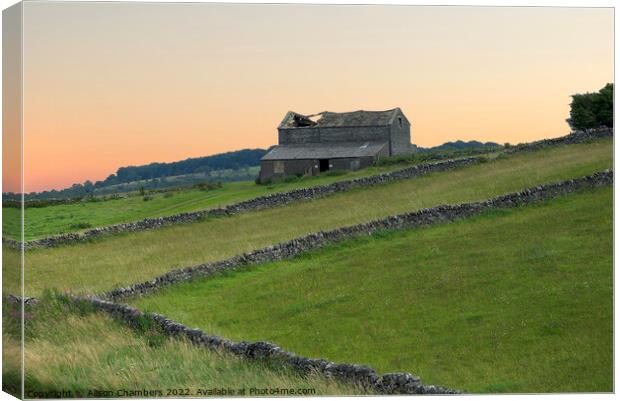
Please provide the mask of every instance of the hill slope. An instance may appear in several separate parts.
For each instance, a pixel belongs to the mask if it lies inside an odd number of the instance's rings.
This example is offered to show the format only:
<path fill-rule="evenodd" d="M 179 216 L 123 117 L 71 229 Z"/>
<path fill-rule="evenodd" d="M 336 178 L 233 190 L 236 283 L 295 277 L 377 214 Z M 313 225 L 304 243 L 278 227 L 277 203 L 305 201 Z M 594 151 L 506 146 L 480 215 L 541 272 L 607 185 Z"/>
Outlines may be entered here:
<path fill-rule="evenodd" d="M 175 285 L 133 303 L 143 310 L 156 311 L 191 326 L 196 326 L 235 340 L 267 340 L 304 355 L 368 364 L 382 371 L 409 371 L 429 381 L 471 392 L 612 392 L 613 336 L 612 319 L 613 189 L 608 187 L 562 197 L 536 206 L 487 213 L 483 216 L 431 228 L 394 232 L 343 242 L 293 260 L 271 263 L 223 276 Z"/>
<path fill-rule="evenodd" d="M 146 191 L 144 196 L 138 195 L 102 200 L 98 198 L 88 201 L 39 207 L 26 207 L 25 231 L 24 235 L 26 240 L 35 239 L 57 234 L 80 231 L 85 229 L 150 218 L 168 216 L 180 213 L 220 207 L 245 200 L 274 193 L 309 187 L 378 174 L 404 168 L 416 163 L 373 167 L 351 172 L 330 172 L 312 177 L 293 177 L 284 181 L 267 185 L 258 185 L 253 181 L 231 182 L 216 186 L 185 188 L 164 191 Z M 20 222 L 20 208 L 10 207 L 3 207 L 3 235 L 9 238 L 19 238 Z"/>
<path fill-rule="evenodd" d="M 92 242 L 53 249 L 41 249 L 28 252 L 25 278 L 27 295 L 36 296 L 44 287 L 68 288 L 76 292 L 94 293 L 123 285 L 144 281 L 175 268 L 223 259 L 312 232 L 340 227 L 444 203 L 454 204 L 480 200 L 544 183 L 586 175 L 612 167 L 612 148 L 610 139 L 586 144 L 552 147 L 543 150 L 516 154 L 488 163 L 388 184 L 358 189 L 309 202 L 294 203 L 287 206 L 241 214 L 226 218 L 215 218 L 196 223 L 166 227 L 156 230 L 102 237 Z M 17 282 L 18 272 L 17 266 L 8 266 L 4 270 L 4 277 L 7 283 Z M 14 255 L 17 251 L 5 249 L 5 255 Z"/>

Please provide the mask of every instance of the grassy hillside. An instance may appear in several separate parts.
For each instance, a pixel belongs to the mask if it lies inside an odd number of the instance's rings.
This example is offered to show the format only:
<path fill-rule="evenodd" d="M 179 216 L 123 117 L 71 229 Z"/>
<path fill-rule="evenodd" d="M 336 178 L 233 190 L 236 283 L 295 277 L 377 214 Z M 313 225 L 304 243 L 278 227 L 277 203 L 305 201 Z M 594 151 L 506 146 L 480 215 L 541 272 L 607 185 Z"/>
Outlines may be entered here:
<path fill-rule="evenodd" d="M 309 202 L 297 203 L 282 207 L 242 214 L 226 218 L 215 218 L 192 224 L 171 226 L 156 230 L 101 237 L 92 242 L 50 249 L 38 249 L 27 252 L 25 266 L 26 293 L 35 296 L 45 287 L 91 293 L 146 280 L 175 268 L 221 259 L 316 231 L 354 224 L 390 215 L 446 203 L 458 203 L 480 200 L 540 184 L 584 175 L 612 167 L 612 141 L 604 140 L 595 143 L 555 147 L 535 152 L 520 153 L 488 163 L 379 186 L 358 189 Z M 6 272 L 9 285 L 18 274 L 18 269 Z M 14 249 L 4 249 L 5 254 L 15 253 Z"/>
<path fill-rule="evenodd" d="M 92 227 L 97 227 L 149 218 L 164 216 L 210 208 L 214 208 L 268 194 L 300 188 L 330 183 L 402 168 L 403 164 L 380 167 L 374 167 L 353 172 L 333 172 L 314 177 L 292 178 L 286 181 L 268 185 L 258 185 L 251 181 L 224 183 L 221 188 L 205 191 L 198 189 L 185 189 L 163 193 L 149 193 L 150 201 L 144 201 L 142 196 L 133 196 L 96 202 L 85 202 L 63 205 L 57 205 L 39 208 L 27 208 L 25 216 L 25 239 L 29 240 L 67 232 L 76 232 Z M 19 238 L 20 221 L 18 208 L 3 207 L 3 235 L 9 238 Z"/>
<path fill-rule="evenodd" d="M 79 398 L 89 398 L 88 390 L 112 391 L 112 394 L 100 393 L 97 397 L 116 398 L 118 390 L 160 389 L 165 397 L 168 389 L 188 389 L 191 395 L 196 396 L 199 389 L 229 388 L 246 390 L 246 395 L 250 395 L 250 388 L 279 388 L 312 391 L 316 394 L 362 394 L 361 389 L 316 377 L 302 378 L 290 371 L 215 353 L 204 349 L 199 349 L 184 341 L 167 338 L 151 329 L 140 333 L 131 331 L 120 323 L 115 323 L 104 315 L 70 307 L 48 296 L 45 301 L 27 313 L 25 350 L 26 398 L 43 398 L 27 393 L 69 390 L 76 396 L 80 392 Z M 3 339 L 3 390 L 19 389 L 19 324 L 10 313 L 5 313 Z"/>
<path fill-rule="evenodd" d="M 421 376 L 423 381 L 476 392 L 609 392 L 613 390 L 613 328 L 612 324 L 613 264 L 613 188 L 603 188 L 559 198 L 535 206 L 491 212 L 471 219 L 429 228 L 387 233 L 345 242 L 287 261 L 266 264 L 224 276 L 175 285 L 146 298 L 133 301 L 140 309 L 156 311 L 189 325 L 233 339 L 267 340 L 303 355 L 367 364 L 383 372 L 405 370 Z"/>

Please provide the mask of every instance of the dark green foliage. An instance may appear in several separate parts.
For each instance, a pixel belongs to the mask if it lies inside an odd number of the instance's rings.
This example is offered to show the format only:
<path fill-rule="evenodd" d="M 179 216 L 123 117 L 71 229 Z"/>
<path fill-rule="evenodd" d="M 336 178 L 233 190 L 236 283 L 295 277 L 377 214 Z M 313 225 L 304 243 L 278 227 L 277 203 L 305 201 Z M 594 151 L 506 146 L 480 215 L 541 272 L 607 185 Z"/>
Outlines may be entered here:
<path fill-rule="evenodd" d="M 81 202 L 83 198 L 79 197 L 77 198 L 53 199 L 39 199 L 27 200 L 23 202 L 24 208 L 40 208 L 54 205 L 69 204 Z M 7 197 L 10 199 L 3 199 L 2 204 L 3 207 L 20 208 L 22 207 L 21 197 L 17 196 L 11 196 L 11 194 L 3 194 L 3 197 Z"/>
<path fill-rule="evenodd" d="M 222 188 L 222 184 L 223 183 L 219 182 L 214 183 L 206 181 L 207 182 L 201 182 L 193 185 L 193 188 L 196 188 L 203 191 L 207 191 Z"/>
<path fill-rule="evenodd" d="M 166 335 L 160 325 L 154 320 L 149 316 L 144 314 L 136 318 L 136 320 L 132 326 L 134 330 L 138 335 L 143 337 L 149 347 L 160 347 L 165 343 L 167 339 Z"/>
<path fill-rule="evenodd" d="M 612 83 L 609 83 L 603 88 L 599 91 L 599 95 L 594 99 L 595 107 L 597 111 L 597 119 L 600 125 L 607 127 L 613 127 L 613 117 L 614 87 Z"/>
<path fill-rule="evenodd" d="M 118 169 L 115 176 L 117 182 L 128 182 L 153 178 L 211 171 L 215 170 L 236 169 L 253 166 L 260 164 L 260 158 L 266 154 L 267 150 L 263 149 L 246 149 L 238 151 L 224 153 L 211 156 L 196 158 L 192 158 L 181 161 L 169 163 L 152 163 L 147 165 L 122 167 Z M 108 180 L 113 181 L 109 177 L 103 184 Z"/>
<path fill-rule="evenodd" d="M 80 223 L 75 223 L 70 225 L 70 228 L 73 229 L 77 230 L 91 228 L 92 226 L 90 223 L 86 222 L 78 222 Z"/>
<path fill-rule="evenodd" d="M 492 142 L 488 142 L 484 143 L 474 140 L 466 142 L 460 140 L 452 142 L 447 142 L 441 145 L 429 148 L 418 148 L 418 152 L 423 153 L 430 152 L 443 151 L 460 150 L 477 148 L 491 148 L 491 149 L 500 147 L 500 145 L 496 143 Z"/>
<path fill-rule="evenodd" d="M 574 94 L 572 97 L 570 117 L 567 121 L 572 130 L 580 130 L 604 127 L 613 127 L 613 92 L 614 84 L 608 83 L 605 87 L 595 93 Z"/>

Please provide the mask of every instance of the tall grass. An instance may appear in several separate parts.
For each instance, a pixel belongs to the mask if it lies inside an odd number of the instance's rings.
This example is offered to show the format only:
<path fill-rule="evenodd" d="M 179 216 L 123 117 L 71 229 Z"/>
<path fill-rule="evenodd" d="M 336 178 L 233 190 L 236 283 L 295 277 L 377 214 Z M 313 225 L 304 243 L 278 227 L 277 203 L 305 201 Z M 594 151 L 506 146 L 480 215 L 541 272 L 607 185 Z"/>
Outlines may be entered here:
<path fill-rule="evenodd" d="M 163 337 L 158 341 L 133 331 L 101 314 L 73 307 L 48 294 L 41 303 L 29 311 L 29 317 L 26 322 L 26 336 L 24 356 L 25 366 L 25 390 L 27 398 L 42 398 L 43 394 L 70 390 L 73 397 L 88 398 L 95 396 L 108 398 L 131 395 L 130 391 L 153 390 L 162 392 L 139 398 L 151 398 L 155 396 L 200 396 L 199 390 L 232 389 L 236 392 L 243 389 L 249 396 L 251 389 L 294 389 L 316 394 L 363 394 L 362 389 L 312 375 L 304 378 L 287 369 L 258 362 L 251 362 L 229 355 L 221 355 L 203 348 L 198 348 L 185 341 Z M 6 355 L 15 357 L 4 358 L 3 369 L 4 389 L 19 388 L 19 346 L 17 326 L 10 316 L 5 314 L 4 320 L 3 343 Z"/>
<path fill-rule="evenodd" d="M 401 168 L 405 165 L 419 164 L 426 159 L 415 159 L 398 166 L 379 166 L 356 171 L 333 171 L 324 173 L 318 176 L 304 177 L 293 176 L 267 185 L 257 185 L 252 181 L 223 183 L 220 188 L 211 188 L 207 191 L 202 188 L 187 188 L 176 190 L 142 192 L 139 196 L 130 196 L 94 202 L 88 201 L 35 208 L 27 208 L 25 215 L 25 239 L 28 240 L 62 233 L 79 231 L 92 227 L 98 227 L 148 218 L 164 216 L 210 208 L 221 207 L 233 203 L 277 192 L 330 183 L 337 181 L 376 174 Z M 12 207 L 3 207 L 3 235 L 10 238 L 19 238 L 20 222 L 19 209 Z"/>
<path fill-rule="evenodd" d="M 379 186 L 362 188 L 312 201 L 296 203 L 287 206 L 241 214 L 227 218 L 215 218 L 192 224 L 171 226 L 155 230 L 101 237 L 92 242 L 50 249 L 27 251 L 25 265 L 26 294 L 36 295 L 46 287 L 91 293 L 146 280 L 175 268 L 222 259 L 312 232 L 368 221 L 389 215 L 447 203 L 452 204 L 480 200 L 532 186 L 589 174 L 612 166 L 612 141 L 605 140 L 589 144 L 554 147 L 541 151 L 518 154 L 492 162 Z M 12 277 L 18 275 L 18 270 L 5 273 Z M 16 251 L 5 249 L 5 255 Z"/>
<path fill-rule="evenodd" d="M 439 384 L 472 392 L 609 392 L 613 390 L 613 263 L 613 188 L 602 188 L 523 208 L 490 212 L 475 218 L 428 228 L 382 233 L 333 245 L 292 260 L 265 264 L 222 276 L 174 285 L 150 296 L 132 301 L 139 308 L 158 312 L 188 325 L 237 340 L 267 340 L 303 355 L 367 364 L 381 371 L 408 371 L 420 376 L 424 382 Z"/>

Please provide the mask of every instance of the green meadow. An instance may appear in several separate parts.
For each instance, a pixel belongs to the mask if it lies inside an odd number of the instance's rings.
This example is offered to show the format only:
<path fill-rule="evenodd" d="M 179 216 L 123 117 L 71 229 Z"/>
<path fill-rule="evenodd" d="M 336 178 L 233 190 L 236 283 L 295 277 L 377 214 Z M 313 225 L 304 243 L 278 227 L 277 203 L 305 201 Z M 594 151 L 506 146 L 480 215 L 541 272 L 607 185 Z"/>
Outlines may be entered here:
<path fill-rule="evenodd" d="M 370 365 L 381 372 L 408 371 L 420 376 L 425 383 L 434 383 L 475 393 L 520 392 L 613 392 L 613 188 L 607 187 L 565 196 L 527 207 L 501 210 L 443 225 L 380 234 L 339 243 L 290 260 L 254 266 L 228 274 L 172 286 L 145 298 L 130 301 L 143 310 L 155 311 L 190 326 L 236 340 L 265 340 L 302 355 Z M 502 184 L 518 177 L 489 180 L 504 192 Z M 475 176 L 476 169 L 452 173 L 462 178 Z M 545 155 L 546 165 L 558 166 L 550 157 L 555 151 Z M 441 181 L 439 174 L 428 180 Z M 470 188 L 469 180 L 461 185 Z"/>
<path fill-rule="evenodd" d="M 245 213 L 225 218 L 210 218 L 196 223 L 170 226 L 155 230 L 99 237 L 89 242 L 49 249 L 37 249 L 26 252 L 25 271 L 26 294 L 37 297 L 46 287 L 79 293 L 95 293 L 116 287 L 146 280 L 175 268 L 228 258 L 237 254 L 291 239 L 312 232 L 360 223 L 390 215 L 443 204 L 452 204 L 481 200 L 536 185 L 581 176 L 612 167 L 613 163 L 612 140 L 600 140 L 588 144 L 556 146 L 533 152 L 526 152 L 498 158 L 487 163 L 388 184 L 357 189 L 308 202 L 300 202 L 281 207 Z M 17 264 L 6 269 L 3 276 L 9 291 L 19 291 L 14 285 L 20 272 Z M 17 251 L 4 248 L 4 254 L 11 258 Z"/>
<path fill-rule="evenodd" d="M 251 181 L 223 183 L 221 187 L 207 190 L 188 188 L 163 192 L 147 192 L 148 202 L 136 193 L 121 198 L 102 201 L 85 201 L 77 203 L 25 209 L 25 239 L 29 240 L 62 233 L 83 231 L 89 228 L 99 227 L 149 218 L 160 217 L 212 208 L 223 207 L 230 204 L 274 193 L 330 183 L 400 169 L 418 162 L 415 158 L 413 163 L 399 163 L 392 165 L 371 167 L 363 170 L 347 172 L 341 171 L 329 172 L 315 177 L 291 177 L 286 180 L 266 185 L 258 185 Z M 20 209 L 3 207 L 3 234 L 8 238 L 20 239 Z"/>
<path fill-rule="evenodd" d="M 72 391 L 73 397 L 84 398 L 103 397 L 108 398 L 127 397 L 123 390 L 159 389 L 163 392 L 160 398 L 166 396 L 178 398 L 184 395 L 208 397 L 207 391 L 217 388 L 245 389 L 247 396 L 252 389 L 292 389 L 306 395 L 364 394 L 363 389 L 315 376 L 301 377 L 289 369 L 240 359 L 230 355 L 222 355 L 203 348 L 197 348 L 184 340 L 168 338 L 153 328 L 145 327 L 136 332 L 102 314 L 64 302 L 48 294 L 38 306 L 26 312 L 24 361 L 26 398 L 51 398 L 42 396 L 45 392 Z M 3 390 L 16 395 L 20 386 L 20 323 L 15 317 L 15 306 L 5 305 L 3 317 Z M 93 390 L 99 391 L 98 395 L 87 393 Z M 168 394 L 167 389 L 174 389 L 175 393 Z"/>

